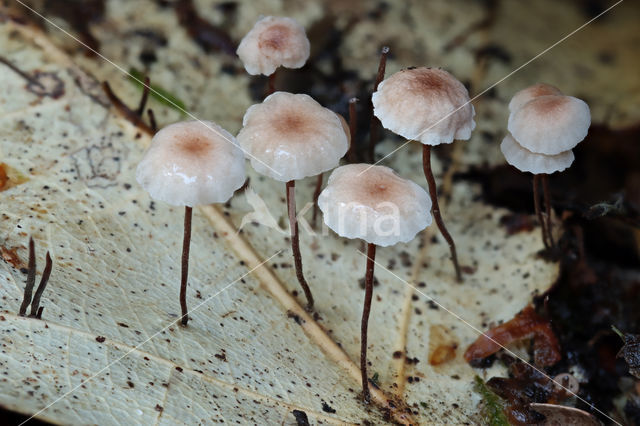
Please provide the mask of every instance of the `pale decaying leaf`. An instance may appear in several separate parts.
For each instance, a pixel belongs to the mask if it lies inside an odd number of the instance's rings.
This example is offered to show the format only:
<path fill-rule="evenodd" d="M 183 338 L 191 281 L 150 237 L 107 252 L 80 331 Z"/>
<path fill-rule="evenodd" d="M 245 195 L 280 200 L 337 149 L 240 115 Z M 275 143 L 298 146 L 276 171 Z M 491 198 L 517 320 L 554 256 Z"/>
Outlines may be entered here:
<path fill-rule="evenodd" d="M 310 318 L 290 293 L 298 289 L 285 233 L 249 223 L 238 233 L 236 228 L 251 208 L 240 194 L 225 208 L 204 207 L 195 211 L 188 297 L 192 318 L 187 329 L 176 326 L 182 210 L 151 201 L 135 182 L 134 171 L 149 138 L 104 106 L 98 95 L 75 81 L 92 81 L 37 30 L 8 21 L 0 25 L 0 53 L 25 71 L 44 70 L 55 73 L 64 83 L 64 96 L 55 99 L 26 92 L 24 79 L 2 68 L 3 83 L 0 87 L 0 160 L 29 179 L 0 193 L 0 245 L 8 250 L 17 246 L 18 264 L 3 262 L 0 271 L 2 350 L 0 357 L 0 401 L 4 407 L 31 415 L 64 396 L 37 417 L 59 423 L 205 423 L 219 420 L 266 424 L 294 421 L 292 409 L 305 411 L 313 423 L 384 423 L 385 411 L 398 422 L 478 422 L 478 397 L 473 391 L 474 370 L 462 359 L 463 349 L 478 337 L 472 326 L 484 331 L 491 322 L 508 320 L 554 281 L 558 267 L 535 257 L 542 244 L 537 231 L 507 236 L 498 221 L 507 212 L 478 202 L 479 187 L 465 182 L 453 183 L 444 215 L 458 245 L 462 264 L 470 271 L 464 284 L 455 283 L 447 246 L 433 228 L 410 244 L 379 250 L 370 332 L 370 374 L 377 373 L 380 390 L 373 393 L 374 404 L 368 408 L 359 401 L 359 329 L 363 293 L 358 284 L 365 270 L 359 242 L 341 240 L 334 235 L 314 236 L 302 232 L 302 251 L 307 277 L 316 297 L 319 319 Z M 39 260 L 50 249 L 55 265 L 44 299 L 43 321 L 15 316 L 22 296 L 27 236 L 35 237 Z M 252 188 L 284 224 L 284 185 L 250 173 Z M 390 159 L 389 164 L 424 187 L 418 146 L 408 146 Z M 435 326 L 455 344 L 453 359 L 429 366 L 430 331 Z M 230 123 L 243 115 L 239 105 L 229 104 L 216 112 Z M 310 201 L 313 179 L 298 184 L 298 206 Z M 397 144 L 387 141 L 379 149 L 388 153 Z M 506 374 L 497 364 L 487 374 Z M 437 176 L 442 177 L 441 164 L 434 164 Z"/>

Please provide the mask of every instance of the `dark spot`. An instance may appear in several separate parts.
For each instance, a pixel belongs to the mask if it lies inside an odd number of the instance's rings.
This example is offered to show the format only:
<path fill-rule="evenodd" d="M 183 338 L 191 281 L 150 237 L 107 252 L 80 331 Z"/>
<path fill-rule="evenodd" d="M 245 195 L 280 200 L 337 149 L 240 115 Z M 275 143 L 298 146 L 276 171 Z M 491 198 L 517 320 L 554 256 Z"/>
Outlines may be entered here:
<path fill-rule="evenodd" d="M 101 343 L 105 342 L 106 338 L 103 336 L 98 336 L 94 339 L 98 342 Z"/>

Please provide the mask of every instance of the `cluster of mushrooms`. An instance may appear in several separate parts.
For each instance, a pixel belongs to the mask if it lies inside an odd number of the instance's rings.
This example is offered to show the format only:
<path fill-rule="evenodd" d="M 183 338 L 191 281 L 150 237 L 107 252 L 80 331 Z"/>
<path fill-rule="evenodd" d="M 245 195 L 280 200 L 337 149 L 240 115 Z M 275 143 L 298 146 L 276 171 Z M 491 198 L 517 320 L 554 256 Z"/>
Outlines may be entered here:
<path fill-rule="evenodd" d="M 297 279 L 305 294 L 308 311 L 313 309 L 313 295 L 303 273 L 296 215 L 295 182 L 306 177 L 317 176 L 334 169 L 317 201 L 326 225 L 341 237 L 363 240 L 368 244 L 365 279 L 365 296 L 361 327 L 361 363 L 363 399 L 369 401 L 367 370 L 367 327 L 372 298 L 376 247 L 384 247 L 411 240 L 432 222 L 432 214 L 441 233 L 448 243 L 457 280 L 462 281 L 454 240 L 446 229 L 437 200 L 437 191 L 430 160 L 431 146 L 452 143 L 455 139 L 468 140 L 475 126 L 474 109 L 465 86 L 448 72 L 437 68 L 408 68 L 394 74 L 380 83 L 372 97 L 375 115 L 384 127 L 403 137 L 423 143 L 423 166 L 429 192 L 415 183 L 399 176 L 389 167 L 366 164 L 338 165 L 352 143 L 350 129 L 342 116 L 322 106 L 308 95 L 275 91 L 275 74 L 278 67 L 301 68 L 309 58 L 310 46 L 304 28 L 289 17 L 264 17 L 259 20 L 240 43 L 237 53 L 249 74 L 269 76 L 269 94 L 262 103 L 251 106 L 244 115 L 241 132 L 235 137 L 213 122 L 193 121 L 174 123 L 157 132 L 137 169 L 137 180 L 152 198 L 185 208 L 180 297 L 182 326 L 188 323 L 186 296 L 192 211 L 193 206 L 227 202 L 245 182 L 245 158 L 249 159 L 256 172 L 285 183 L 293 255 Z M 507 162 L 523 171 L 533 173 L 536 212 L 540 220 L 545 247 L 553 247 L 547 175 L 567 168 L 574 159 L 571 149 L 585 137 L 590 123 L 590 110 L 583 101 L 564 95 L 553 86 L 538 84 L 517 93 L 509 105 L 508 134 L 500 145 Z M 546 214 L 540 210 L 537 189 L 541 179 L 544 187 Z"/>

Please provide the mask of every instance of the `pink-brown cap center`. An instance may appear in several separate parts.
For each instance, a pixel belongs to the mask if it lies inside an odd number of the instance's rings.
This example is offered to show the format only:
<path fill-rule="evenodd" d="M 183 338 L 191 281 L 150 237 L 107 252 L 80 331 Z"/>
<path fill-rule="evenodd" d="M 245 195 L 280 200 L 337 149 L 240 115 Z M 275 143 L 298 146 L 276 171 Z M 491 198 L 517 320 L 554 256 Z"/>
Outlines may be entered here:
<path fill-rule="evenodd" d="M 267 48 L 275 50 L 280 50 L 286 47 L 290 34 L 290 30 L 287 26 L 283 25 L 273 25 L 264 31 L 260 38 L 259 43 L 259 48 Z"/>

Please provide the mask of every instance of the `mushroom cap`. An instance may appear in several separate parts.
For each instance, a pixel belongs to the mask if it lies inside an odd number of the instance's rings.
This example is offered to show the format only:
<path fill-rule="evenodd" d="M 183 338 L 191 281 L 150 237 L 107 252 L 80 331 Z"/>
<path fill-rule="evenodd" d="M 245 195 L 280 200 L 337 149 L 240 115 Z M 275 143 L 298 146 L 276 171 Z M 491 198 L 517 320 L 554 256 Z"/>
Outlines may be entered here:
<path fill-rule="evenodd" d="M 349 148 L 349 138 L 344 123 L 335 112 L 323 107 L 309 96 L 304 94 L 293 94 L 285 92 L 275 92 L 267 97 L 261 104 L 252 105 L 244 115 L 242 128 L 237 137 L 240 146 L 250 157 L 252 165 L 257 172 L 279 181 L 288 181 L 316 175 L 336 167 Z"/>
<path fill-rule="evenodd" d="M 353 239 L 357 238 L 381 246 L 393 245 L 399 242 L 407 242 L 413 239 L 417 233 L 431 224 L 431 201 L 427 192 L 414 182 L 401 178 L 390 168 L 383 166 L 372 166 L 368 164 L 351 164 L 336 168 L 329 177 L 327 185 L 319 196 L 318 205 L 323 214 L 325 224 L 340 236 Z"/>
<path fill-rule="evenodd" d="M 258 20 L 254 26 L 241 41 L 236 52 L 243 63 L 247 72 L 252 75 L 262 74 L 267 75 L 272 75 L 279 66 L 290 68 L 301 68 L 308 59 L 310 52 L 310 43 L 302 26 L 292 18 L 286 17 L 279 17 L 267 16 Z"/>
<path fill-rule="evenodd" d="M 584 139 L 587 134 L 591 119 L 589 107 L 584 101 L 570 96 L 547 95 L 535 98 L 525 104 L 514 112 L 510 114 L 508 122 L 508 129 L 519 144 L 531 152 L 551 155 L 555 155 L 573 148 Z"/>
<path fill-rule="evenodd" d="M 508 106 L 510 112 L 512 113 L 523 106 L 523 105 L 537 97 L 549 95 L 562 95 L 562 92 L 557 87 L 544 83 L 538 83 L 517 92 L 512 98 Z"/>
<path fill-rule="evenodd" d="M 506 161 L 511 165 L 524 172 L 530 172 L 534 174 L 551 174 L 568 168 L 574 162 L 574 155 L 571 150 L 565 151 L 556 155 L 549 155 L 534 153 L 521 146 L 509 133 L 501 143 L 500 148 L 505 157 Z"/>
<path fill-rule="evenodd" d="M 244 155 L 232 135 L 213 122 L 183 121 L 166 126 L 155 134 L 148 149 L 144 155 L 136 170 L 136 179 L 152 198 L 177 206 L 192 206 L 215 203 L 222 203 L 228 201 L 236 190 L 245 183 L 245 166 Z"/>
<path fill-rule="evenodd" d="M 421 67 L 399 71 L 383 81 L 372 97 L 374 113 L 384 127 L 407 139 L 417 140 L 426 145 L 436 145 L 444 143 L 451 143 L 455 139 L 468 140 L 475 125 L 474 117 L 475 111 L 464 85 L 449 73 L 441 69 Z"/>

